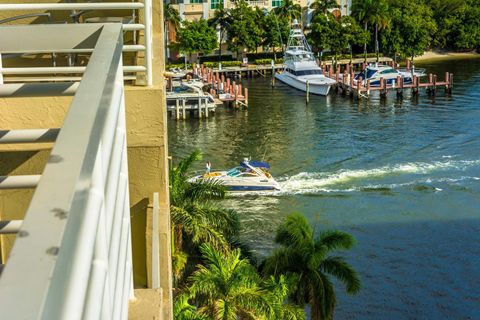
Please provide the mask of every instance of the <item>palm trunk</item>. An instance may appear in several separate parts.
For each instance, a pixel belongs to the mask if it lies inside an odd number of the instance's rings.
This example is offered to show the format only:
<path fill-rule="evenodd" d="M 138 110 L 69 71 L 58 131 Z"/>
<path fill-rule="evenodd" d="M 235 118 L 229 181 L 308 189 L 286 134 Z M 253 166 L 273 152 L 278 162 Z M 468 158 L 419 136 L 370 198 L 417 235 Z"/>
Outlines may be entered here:
<path fill-rule="evenodd" d="M 376 60 L 378 64 L 379 61 L 379 51 L 378 34 L 378 24 L 375 24 L 375 44 L 376 56 Z"/>
<path fill-rule="evenodd" d="M 220 32 L 219 47 L 219 63 L 221 60 L 222 50 L 222 46 L 223 32 L 223 28 L 220 28 Z"/>
<path fill-rule="evenodd" d="M 312 320 L 322 320 L 323 318 L 322 313 L 320 309 L 321 308 L 319 298 L 317 297 L 312 297 L 314 298 L 310 301 L 311 319 Z"/>
<path fill-rule="evenodd" d="M 365 41 L 364 46 L 364 61 L 366 64 L 367 60 L 367 44 Z M 368 31 L 368 25 L 366 21 L 364 25 L 364 30 L 367 31 Z"/>

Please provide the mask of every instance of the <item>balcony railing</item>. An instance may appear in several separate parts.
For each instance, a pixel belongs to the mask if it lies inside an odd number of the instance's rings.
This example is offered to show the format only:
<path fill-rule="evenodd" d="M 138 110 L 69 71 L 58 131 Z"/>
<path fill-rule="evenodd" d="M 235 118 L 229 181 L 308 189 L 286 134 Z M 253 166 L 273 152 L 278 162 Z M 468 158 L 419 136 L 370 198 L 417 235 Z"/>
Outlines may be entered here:
<path fill-rule="evenodd" d="M 134 44 L 123 45 L 123 52 L 144 52 L 144 65 L 136 65 L 124 66 L 125 80 L 133 80 L 137 78 L 135 75 L 140 73 L 145 74 L 145 85 L 152 85 L 152 16 L 152 0 L 144 0 L 140 2 L 135 1 L 129 2 L 113 2 L 109 3 L 99 2 L 77 3 L 34 3 L 0 4 L 0 11 L 8 12 L 19 11 L 39 11 L 38 15 L 48 15 L 49 24 L 56 24 L 52 20 L 48 12 L 53 11 L 63 11 L 70 12 L 71 22 L 80 22 L 79 16 L 88 11 L 109 10 L 132 10 L 132 16 L 127 19 L 122 19 L 122 17 L 93 17 L 84 19 L 85 22 L 93 22 L 104 23 L 108 22 L 117 23 L 122 23 L 124 32 L 133 32 Z M 17 82 L 20 80 L 11 76 L 22 76 L 21 81 L 29 81 L 36 82 L 54 80 L 76 80 L 80 78 L 77 76 L 85 71 L 85 67 L 73 66 L 70 61 L 69 66 L 57 67 L 55 61 L 55 56 L 51 57 L 54 62 L 52 67 L 33 68 L 20 67 L 2 68 L 2 58 L 0 55 L 0 83 L 7 82 Z M 74 54 L 91 52 L 91 50 L 84 48 L 72 48 L 67 52 L 62 52 L 62 54 Z M 29 15 L 13 16 L 0 21 L 0 24 L 10 22 L 17 19 L 28 18 L 36 14 L 27 14 Z M 136 32 L 144 29 L 143 43 L 137 44 Z M 136 11 L 143 10 L 143 23 L 137 23 L 137 16 Z M 43 75 L 43 77 L 31 77 L 33 76 Z M 57 24 L 64 24 L 64 22 L 57 22 Z M 60 74 L 64 75 L 61 77 L 57 76 Z"/>
<path fill-rule="evenodd" d="M 0 53 L 9 54 L 70 52 L 79 47 L 93 51 L 79 84 L 69 82 L 8 84 L 0 85 L 0 97 L 74 95 L 62 128 L 0 131 L 0 143 L 29 143 L 55 141 L 43 173 L 38 176 L 18 176 L 0 177 L 0 189 L 36 188 L 23 221 L 0 221 L 0 233 L 17 233 L 16 239 L 0 278 L 0 319 L 126 319 L 128 315 L 128 300 L 133 294 L 129 204 L 122 55 L 122 27 L 117 24 L 69 24 L 65 25 L 36 25 L 0 27 Z"/>

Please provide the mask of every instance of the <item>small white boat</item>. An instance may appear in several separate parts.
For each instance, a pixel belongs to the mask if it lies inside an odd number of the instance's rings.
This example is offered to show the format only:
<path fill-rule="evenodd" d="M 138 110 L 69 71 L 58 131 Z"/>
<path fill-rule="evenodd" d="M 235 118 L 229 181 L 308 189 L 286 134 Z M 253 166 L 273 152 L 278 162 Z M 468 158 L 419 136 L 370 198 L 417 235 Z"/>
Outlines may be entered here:
<path fill-rule="evenodd" d="M 209 181 L 217 181 L 226 187 L 228 191 L 236 192 L 265 191 L 271 191 L 280 190 L 280 186 L 271 175 L 268 170 L 270 168 L 269 164 L 265 162 L 249 161 L 248 159 L 244 159 L 240 164 L 240 166 L 224 171 L 214 171 L 200 175 L 195 176 L 189 179 L 190 182 L 195 182 L 208 180 Z"/>
<path fill-rule="evenodd" d="M 185 105 L 188 110 L 194 109 L 197 110 L 200 103 L 205 104 L 209 110 L 214 111 L 216 106 L 214 98 L 211 94 L 202 91 L 202 87 L 204 86 L 203 82 L 196 80 L 192 80 L 187 82 L 181 82 L 176 86 L 174 87 L 174 91 L 166 92 L 166 100 L 167 110 L 171 111 L 178 107 L 177 103 L 180 101 L 185 101 Z"/>
<path fill-rule="evenodd" d="M 354 82 L 358 81 L 361 76 L 362 78 L 362 85 L 366 85 L 367 80 L 370 80 L 370 85 L 375 87 L 376 86 L 380 86 L 380 80 L 382 77 L 387 85 L 395 84 L 399 75 L 403 80 L 404 84 L 411 84 L 413 80 L 413 76 L 421 77 L 426 76 L 425 69 L 414 69 L 410 70 L 402 69 L 395 69 L 390 66 L 386 65 L 378 64 L 370 64 L 362 71 L 355 76 Z"/>
<path fill-rule="evenodd" d="M 291 28 L 287 47 L 284 56 L 284 68 L 282 73 L 276 73 L 275 78 L 299 90 L 306 91 L 308 81 L 309 92 L 313 94 L 323 95 L 327 95 L 332 85 L 335 84 L 335 80 L 329 78 L 324 75 L 322 70 L 317 64 L 316 59 L 307 42 L 304 34 L 298 21 L 295 19 Z"/>

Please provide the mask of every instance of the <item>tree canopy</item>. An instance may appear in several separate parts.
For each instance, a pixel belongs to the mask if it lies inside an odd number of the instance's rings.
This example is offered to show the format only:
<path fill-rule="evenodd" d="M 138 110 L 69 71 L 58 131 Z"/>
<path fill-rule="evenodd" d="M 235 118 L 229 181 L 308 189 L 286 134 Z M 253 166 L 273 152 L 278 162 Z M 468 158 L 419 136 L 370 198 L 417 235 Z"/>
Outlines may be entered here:
<path fill-rule="evenodd" d="M 413 59 L 416 56 L 423 54 L 424 51 L 430 47 L 432 40 L 432 36 L 437 30 L 437 26 L 433 18 L 433 12 L 428 6 L 415 0 L 390 0 L 390 6 L 389 13 L 391 21 L 390 25 L 383 33 L 382 43 L 389 52 L 396 53 L 391 51 L 398 51 L 404 57 Z"/>
<path fill-rule="evenodd" d="M 217 46 L 217 36 L 215 31 L 216 30 L 209 26 L 206 20 L 202 19 L 198 21 L 184 21 L 182 27 L 178 30 L 177 37 L 177 44 L 180 51 L 185 54 L 200 53 L 208 54 L 214 50 Z"/>
<path fill-rule="evenodd" d="M 235 7 L 230 10 L 231 22 L 227 29 L 228 35 L 227 43 L 230 50 L 237 52 L 247 49 L 251 51 L 255 51 L 261 45 L 263 38 L 262 39 L 263 32 L 258 22 L 258 15 L 256 11 L 249 6 L 245 0 L 239 0 L 235 2 Z"/>

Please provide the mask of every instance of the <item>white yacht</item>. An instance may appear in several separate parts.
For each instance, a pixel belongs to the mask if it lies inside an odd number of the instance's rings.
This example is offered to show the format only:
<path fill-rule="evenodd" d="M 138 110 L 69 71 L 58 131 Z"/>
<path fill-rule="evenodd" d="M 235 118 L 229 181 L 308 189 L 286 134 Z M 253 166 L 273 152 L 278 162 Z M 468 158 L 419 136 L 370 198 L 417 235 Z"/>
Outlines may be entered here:
<path fill-rule="evenodd" d="M 228 191 L 234 192 L 235 191 L 239 192 L 262 191 L 271 191 L 280 190 L 280 187 L 278 183 L 271 175 L 268 170 L 270 168 L 269 164 L 265 162 L 251 161 L 246 158 L 240 163 L 240 166 L 224 171 L 214 171 L 195 176 L 189 179 L 190 182 L 204 181 L 206 180 L 217 181 L 226 187 Z"/>
<path fill-rule="evenodd" d="M 380 86 L 380 79 L 383 78 L 386 84 L 390 85 L 394 84 L 399 76 L 403 79 L 404 84 L 411 84 L 413 80 L 413 76 L 421 77 L 426 76 L 425 69 L 414 69 L 410 70 L 402 69 L 395 69 L 390 66 L 376 63 L 369 65 L 362 71 L 355 76 L 354 81 L 358 81 L 361 76 L 362 80 L 362 85 L 366 86 L 366 81 L 370 79 L 370 85 L 375 87 L 376 86 Z"/>
<path fill-rule="evenodd" d="M 327 95 L 332 85 L 335 84 L 335 80 L 329 78 L 324 75 L 321 68 L 317 64 L 316 59 L 307 42 L 301 26 L 295 18 L 291 28 L 287 47 L 284 56 L 284 68 L 282 73 L 276 73 L 275 78 L 299 90 L 306 91 L 307 81 L 309 86 L 309 92 L 314 94 L 323 95 Z"/>

